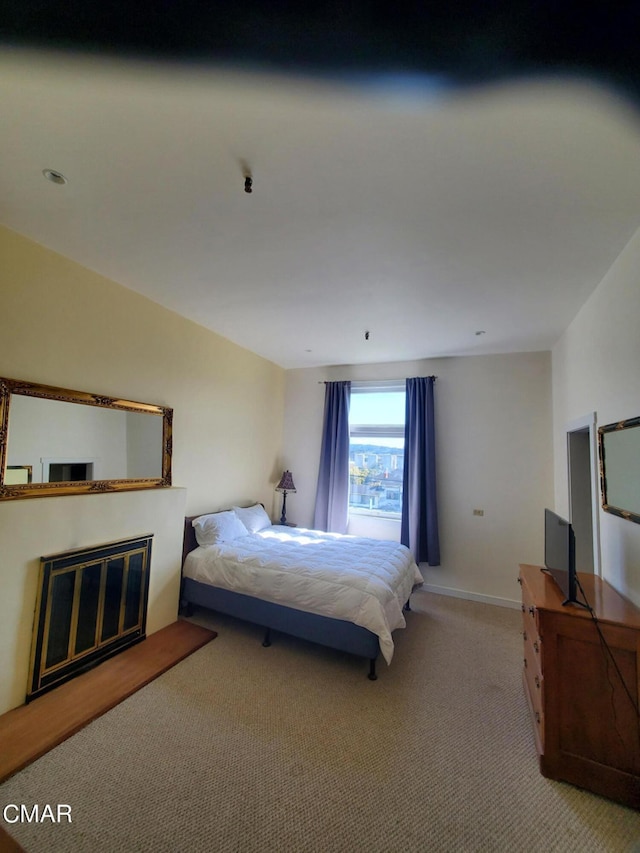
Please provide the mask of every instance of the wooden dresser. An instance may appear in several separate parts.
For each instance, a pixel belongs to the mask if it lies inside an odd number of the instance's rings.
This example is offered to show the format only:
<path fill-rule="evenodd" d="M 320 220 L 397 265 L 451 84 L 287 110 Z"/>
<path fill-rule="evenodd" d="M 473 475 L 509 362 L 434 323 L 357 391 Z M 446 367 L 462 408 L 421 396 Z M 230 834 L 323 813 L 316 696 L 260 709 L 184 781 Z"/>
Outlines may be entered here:
<path fill-rule="evenodd" d="M 634 808 L 640 808 L 640 718 L 638 714 L 640 691 L 640 610 L 598 577 L 579 574 L 580 583 L 598 621 L 597 626 L 588 610 L 575 604 L 563 605 L 563 595 L 551 577 L 537 566 L 521 565 L 519 578 L 522 588 L 524 655 L 523 682 L 532 717 L 541 772 L 546 777 L 571 783 Z"/>

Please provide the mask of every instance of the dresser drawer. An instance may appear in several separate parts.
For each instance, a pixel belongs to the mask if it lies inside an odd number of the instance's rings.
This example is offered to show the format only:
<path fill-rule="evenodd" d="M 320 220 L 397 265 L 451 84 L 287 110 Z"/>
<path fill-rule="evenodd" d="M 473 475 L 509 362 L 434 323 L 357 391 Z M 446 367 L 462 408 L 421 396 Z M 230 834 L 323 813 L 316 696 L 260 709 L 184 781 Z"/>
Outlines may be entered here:
<path fill-rule="evenodd" d="M 540 753 L 544 752 L 544 735 L 545 723 L 543 649 L 543 645 L 539 631 L 539 614 L 526 583 L 522 583 L 522 604 L 523 648 L 524 654 L 523 667 L 523 680 L 528 701 L 533 720 L 537 746 Z"/>
<path fill-rule="evenodd" d="M 543 644 L 539 635 L 531 625 L 525 622 L 522 635 L 525 648 L 525 659 L 529 658 L 530 662 L 534 664 L 541 677 L 544 671 L 543 662 Z"/>
<path fill-rule="evenodd" d="M 527 699 L 532 719 L 537 751 L 539 755 L 544 754 L 545 740 L 545 718 L 542 701 L 542 683 L 539 689 L 527 676 L 527 670 L 525 667 L 523 677 L 524 691 Z"/>
<path fill-rule="evenodd" d="M 539 616 L 538 611 L 530 596 L 526 585 L 523 585 L 522 592 L 523 598 L 521 607 L 523 620 L 523 630 L 530 635 L 534 634 L 539 635 L 540 631 L 539 626 Z"/>
<path fill-rule="evenodd" d="M 544 704 L 544 680 L 543 673 L 540 663 L 540 654 L 536 650 L 540 647 L 538 638 L 527 639 L 524 644 L 524 672 L 530 691 L 532 698 L 536 700 L 535 703 L 538 710 L 542 711 Z"/>
<path fill-rule="evenodd" d="M 530 708 L 534 724 L 538 749 L 540 753 L 544 752 L 544 731 L 545 727 L 544 702 L 544 680 L 540 663 L 540 653 L 534 649 L 540 648 L 539 639 L 535 635 L 534 638 L 528 638 L 524 643 L 524 678 L 525 688 L 529 701 Z"/>
<path fill-rule="evenodd" d="M 522 634 L 525 652 L 525 668 L 536 672 L 541 679 L 544 673 L 543 658 L 543 643 L 538 631 L 537 620 L 537 613 L 533 614 L 526 610 L 523 604 L 523 629 Z"/>

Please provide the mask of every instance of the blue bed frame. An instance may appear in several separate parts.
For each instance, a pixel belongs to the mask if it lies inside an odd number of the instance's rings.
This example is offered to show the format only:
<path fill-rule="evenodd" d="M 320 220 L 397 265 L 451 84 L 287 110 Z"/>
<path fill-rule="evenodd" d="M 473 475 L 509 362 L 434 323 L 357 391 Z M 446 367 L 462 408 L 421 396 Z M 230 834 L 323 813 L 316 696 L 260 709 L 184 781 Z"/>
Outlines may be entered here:
<path fill-rule="evenodd" d="M 347 621 L 317 615 L 202 583 L 183 577 L 180 602 L 182 612 L 188 612 L 192 606 L 199 606 L 250 622 L 266 629 L 263 646 L 271 646 L 271 631 L 275 630 L 305 640 L 368 659 L 369 663 L 368 679 L 376 680 L 376 661 L 380 651 L 378 636 L 367 629 Z M 183 548 L 183 565 L 187 554 L 197 546 L 192 522 L 197 516 L 185 517 Z"/>

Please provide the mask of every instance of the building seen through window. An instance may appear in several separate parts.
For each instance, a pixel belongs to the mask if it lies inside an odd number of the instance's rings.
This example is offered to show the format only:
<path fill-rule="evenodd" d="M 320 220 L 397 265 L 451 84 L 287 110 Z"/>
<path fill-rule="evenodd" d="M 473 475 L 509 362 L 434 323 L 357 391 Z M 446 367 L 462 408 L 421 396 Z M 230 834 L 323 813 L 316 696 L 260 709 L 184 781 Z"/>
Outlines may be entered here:
<path fill-rule="evenodd" d="M 350 407 L 350 452 L 349 456 L 350 478 L 349 507 L 354 511 L 400 517 L 402 509 L 404 450 L 405 394 L 404 384 L 393 383 L 386 387 L 352 387 Z"/>

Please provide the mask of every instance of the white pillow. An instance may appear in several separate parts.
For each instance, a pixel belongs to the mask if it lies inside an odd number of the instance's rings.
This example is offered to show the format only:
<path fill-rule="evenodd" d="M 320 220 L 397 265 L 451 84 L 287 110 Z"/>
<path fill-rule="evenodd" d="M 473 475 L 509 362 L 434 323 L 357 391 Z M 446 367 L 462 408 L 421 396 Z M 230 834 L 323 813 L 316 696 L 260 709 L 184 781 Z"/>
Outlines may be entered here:
<path fill-rule="evenodd" d="M 271 526 L 271 521 L 262 504 L 256 504 L 252 506 L 244 508 L 234 506 L 233 510 L 244 525 L 249 533 L 254 533 Z"/>
<path fill-rule="evenodd" d="M 192 521 L 192 525 L 195 531 L 195 535 L 198 545 L 206 547 L 247 535 L 247 529 L 234 512 L 230 510 L 201 516 Z"/>

